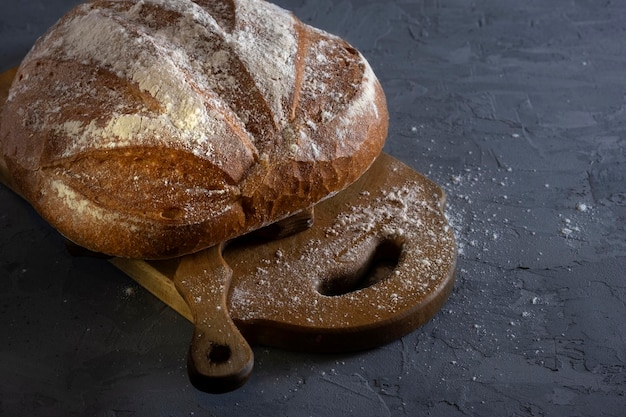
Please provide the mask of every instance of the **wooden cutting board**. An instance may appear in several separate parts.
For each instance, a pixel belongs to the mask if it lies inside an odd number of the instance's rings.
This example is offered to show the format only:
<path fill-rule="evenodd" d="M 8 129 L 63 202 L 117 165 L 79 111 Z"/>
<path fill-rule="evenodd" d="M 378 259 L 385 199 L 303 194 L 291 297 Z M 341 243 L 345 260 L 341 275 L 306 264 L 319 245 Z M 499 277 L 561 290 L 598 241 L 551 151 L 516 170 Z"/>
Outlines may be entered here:
<path fill-rule="evenodd" d="M 285 237 L 270 239 L 262 235 L 246 236 L 188 256 L 164 261 L 151 261 L 115 258 L 110 261 L 161 300 L 193 323 L 195 328 L 189 354 L 190 377 L 195 386 L 210 393 L 232 390 L 244 383 L 252 370 L 253 356 L 249 344 L 259 344 L 283 348 L 320 352 L 343 352 L 375 347 L 401 337 L 429 320 L 443 305 L 453 287 L 456 262 L 456 251 L 453 233 L 444 214 L 445 194 L 437 185 L 389 155 L 382 154 L 371 168 L 352 186 L 315 206 L 312 227 Z M 0 75 L 0 103 L 4 103 L 14 70 Z M 0 160 L 0 179 L 10 187 L 10 178 Z M 296 221 L 308 220 L 305 212 Z"/>

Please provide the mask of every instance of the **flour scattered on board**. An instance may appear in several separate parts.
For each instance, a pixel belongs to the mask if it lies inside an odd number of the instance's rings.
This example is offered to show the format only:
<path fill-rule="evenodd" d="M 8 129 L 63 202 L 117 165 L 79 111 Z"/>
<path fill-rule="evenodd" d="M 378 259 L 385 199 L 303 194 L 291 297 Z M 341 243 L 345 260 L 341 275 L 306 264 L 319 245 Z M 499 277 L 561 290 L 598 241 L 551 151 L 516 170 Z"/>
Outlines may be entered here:
<path fill-rule="evenodd" d="M 358 193 L 341 207 L 336 215 L 326 216 L 322 222 L 317 218 L 316 225 L 322 233 L 320 238 L 305 239 L 296 245 L 285 243 L 278 251 L 273 249 L 265 255 L 268 262 L 257 261 L 246 270 L 250 277 L 239 280 L 231 295 L 231 314 L 239 319 L 254 320 L 258 314 L 310 326 L 350 326 L 357 322 L 374 322 L 391 317 L 401 311 L 408 311 L 448 279 L 455 262 L 456 252 L 453 233 L 442 211 L 442 196 L 438 187 L 428 181 L 415 181 L 403 179 L 386 189 L 376 189 Z M 289 317 L 281 316 L 285 311 L 289 311 Z"/>

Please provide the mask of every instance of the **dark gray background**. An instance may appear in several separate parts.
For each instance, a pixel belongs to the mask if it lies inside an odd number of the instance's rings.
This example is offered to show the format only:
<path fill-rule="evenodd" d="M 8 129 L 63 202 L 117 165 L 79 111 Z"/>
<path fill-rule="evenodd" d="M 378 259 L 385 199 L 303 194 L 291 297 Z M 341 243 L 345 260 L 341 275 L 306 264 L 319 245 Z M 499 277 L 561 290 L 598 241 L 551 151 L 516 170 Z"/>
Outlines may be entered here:
<path fill-rule="evenodd" d="M 391 118 L 386 151 L 441 184 L 449 195 L 448 214 L 456 232 L 460 253 L 456 288 L 444 309 L 422 328 L 396 342 L 375 350 L 349 355 L 313 355 L 256 347 L 256 368 L 249 383 L 236 392 L 219 396 L 200 393 L 189 385 L 184 364 L 192 326 L 105 261 L 69 257 L 58 235 L 19 198 L 0 186 L 0 414 L 58 416 L 414 416 L 418 415 L 451 416 L 623 416 L 626 409 L 626 177 L 626 2 L 597 0 L 504 0 L 282 1 L 277 3 L 294 11 L 303 21 L 343 36 L 366 55 L 386 90 Z M 0 71 L 17 65 L 37 37 L 77 1 L 67 0 L 15 2 L 0 0 Z"/>

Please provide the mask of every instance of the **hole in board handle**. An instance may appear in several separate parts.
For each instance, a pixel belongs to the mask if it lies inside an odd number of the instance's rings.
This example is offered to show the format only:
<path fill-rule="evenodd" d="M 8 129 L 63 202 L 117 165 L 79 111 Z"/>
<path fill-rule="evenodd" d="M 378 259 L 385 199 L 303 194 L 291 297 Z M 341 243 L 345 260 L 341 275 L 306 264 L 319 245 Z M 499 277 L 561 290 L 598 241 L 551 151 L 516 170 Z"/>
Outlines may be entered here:
<path fill-rule="evenodd" d="M 221 364 L 227 362 L 230 358 L 232 354 L 231 348 L 229 346 L 216 343 L 211 343 L 211 344 L 207 353 L 207 357 L 210 362 L 214 364 Z"/>

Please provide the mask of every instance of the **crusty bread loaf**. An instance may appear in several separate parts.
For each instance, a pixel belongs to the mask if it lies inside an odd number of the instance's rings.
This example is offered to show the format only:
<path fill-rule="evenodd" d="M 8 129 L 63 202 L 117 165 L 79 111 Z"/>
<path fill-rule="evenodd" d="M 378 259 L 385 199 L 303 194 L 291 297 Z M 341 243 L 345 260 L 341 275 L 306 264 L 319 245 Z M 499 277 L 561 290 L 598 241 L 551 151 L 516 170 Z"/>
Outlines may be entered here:
<path fill-rule="evenodd" d="M 363 56 L 340 38 L 303 24 L 289 12 L 261 0 L 96 0 L 74 8 L 36 42 L 19 69 L 0 118 L 0 148 L 13 185 L 63 236 L 90 250 L 121 257 L 167 258 L 197 251 L 276 221 L 308 207 L 353 183 L 370 165 L 380 152 L 387 134 L 388 117 L 383 91 Z"/>

